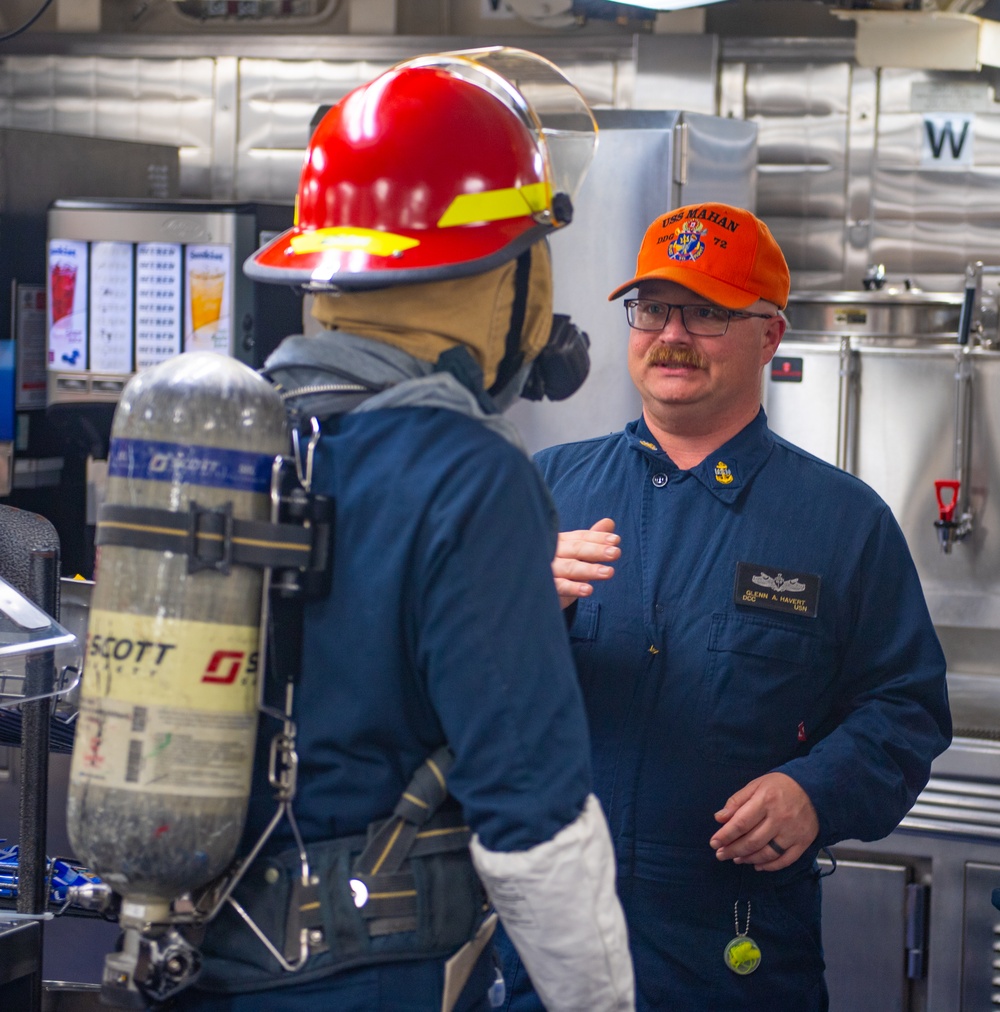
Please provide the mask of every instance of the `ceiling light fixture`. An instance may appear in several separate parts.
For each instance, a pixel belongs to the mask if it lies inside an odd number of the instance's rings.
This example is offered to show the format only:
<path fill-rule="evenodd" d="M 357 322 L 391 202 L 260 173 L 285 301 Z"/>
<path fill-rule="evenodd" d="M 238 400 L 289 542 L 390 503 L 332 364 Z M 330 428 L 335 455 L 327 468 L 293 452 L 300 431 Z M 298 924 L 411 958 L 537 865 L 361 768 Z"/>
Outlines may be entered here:
<path fill-rule="evenodd" d="M 724 2 L 724 0 L 610 0 L 614 3 L 622 3 L 631 6 L 636 6 L 658 11 L 671 11 L 707 5 L 713 3 Z"/>

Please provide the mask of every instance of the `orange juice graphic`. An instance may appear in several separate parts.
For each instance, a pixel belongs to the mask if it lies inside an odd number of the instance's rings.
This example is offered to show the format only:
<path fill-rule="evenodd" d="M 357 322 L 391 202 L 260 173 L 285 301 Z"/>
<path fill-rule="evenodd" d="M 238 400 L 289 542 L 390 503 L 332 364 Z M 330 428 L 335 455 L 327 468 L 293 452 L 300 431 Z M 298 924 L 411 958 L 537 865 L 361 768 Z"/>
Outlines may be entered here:
<path fill-rule="evenodd" d="M 72 314 L 74 305 L 77 268 L 75 264 L 63 263 L 55 263 L 51 270 L 52 323 L 54 323 Z"/>
<path fill-rule="evenodd" d="M 212 265 L 204 265 L 192 270 L 190 276 L 190 294 L 192 329 L 196 333 L 206 328 L 215 329 L 220 318 L 224 289 L 225 274 L 223 270 Z"/>

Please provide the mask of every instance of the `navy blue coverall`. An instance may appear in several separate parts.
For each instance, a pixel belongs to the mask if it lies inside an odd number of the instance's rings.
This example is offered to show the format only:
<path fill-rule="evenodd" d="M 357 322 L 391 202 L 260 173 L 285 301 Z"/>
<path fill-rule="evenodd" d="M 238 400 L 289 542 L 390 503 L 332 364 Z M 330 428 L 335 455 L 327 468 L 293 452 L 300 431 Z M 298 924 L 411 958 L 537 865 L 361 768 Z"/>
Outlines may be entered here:
<path fill-rule="evenodd" d="M 893 831 L 927 781 L 931 760 L 949 744 L 951 728 L 945 685 L 945 663 L 904 538 L 888 507 L 863 483 L 771 434 L 763 413 L 697 467 L 681 471 L 659 447 L 642 419 L 607 437 L 546 449 L 536 456 L 558 507 L 561 530 L 585 529 L 604 516 L 615 520 L 623 549 L 614 576 L 576 604 L 570 635 L 590 721 L 596 791 L 607 813 L 618 860 L 618 887 L 629 925 L 640 1009 L 733 1011 L 783 1008 L 803 1012 L 825 1008 L 817 850 L 845 839 L 875 840 Z M 718 826 L 713 816 L 736 790 L 771 770 L 788 774 L 806 791 L 819 817 L 819 838 L 794 865 L 773 873 L 717 861 L 708 842 Z M 724 947 L 737 933 L 746 931 L 761 949 L 761 965 L 749 976 L 738 976 L 723 964 Z M 508 950 L 508 984 L 523 992 L 524 973 Z M 540 1009 L 533 995 L 523 995 L 510 1008 Z"/>
<path fill-rule="evenodd" d="M 439 408 L 401 407 L 345 415 L 318 443 L 313 490 L 336 500 L 332 591 L 305 609 L 304 661 L 295 699 L 300 764 L 294 810 L 306 843 L 363 833 L 369 823 L 390 814 L 416 768 L 444 742 L 456 755 L 447 786 L 485 848 L 501 851 L 526 849 L 548 840 L 579 815 L 591 786 L 586 718 L 550 568 L 556 530 L 550 501 L 536 467 L 520 450 L 470 416 Z M 425 959 L 345 971 L 302 985 L 290 975 L 266 992 L 228 997 L 187 991 L 178 1005 L 182 1009 L 283 1012 L 308 1008 L 396 1012 L 440 1008 L 443 961 Z M 249 847 L 275 810 L 272 793 L 258 767 L 245 842 Z M 483 959 L 473 974 L 458 1009 L 482 1008 L 494 974 L 491 959 Z M 292 846 L 286 822 L 269 851 Z M 274 721 L 261 722 L 264 742 L 277 730 Z"/>

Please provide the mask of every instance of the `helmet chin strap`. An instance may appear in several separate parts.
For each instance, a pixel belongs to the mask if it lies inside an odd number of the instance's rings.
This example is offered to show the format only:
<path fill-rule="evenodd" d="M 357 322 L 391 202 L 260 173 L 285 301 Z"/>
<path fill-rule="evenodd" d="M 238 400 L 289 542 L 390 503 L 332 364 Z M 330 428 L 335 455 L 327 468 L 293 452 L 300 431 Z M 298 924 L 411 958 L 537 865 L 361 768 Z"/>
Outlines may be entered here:
<path fill-rule="evenodd" d="M 521 370 L 524 363 L 524 354 L 521 347 L 529 289 L 532 250 L 532 246 L 517 257 L 514 280 L 514 296 L 511 309 L 510 321 L 505 341 L 505 352 L 497 368 L 496 379 L 487 392 L 492 397 L 499 397 Z"/>
<path fill-rule="evenodd" d="M 551 319 L 551 328 L 547 342 L 530 363 L 526 361 L 522 346 L 531 270 L 532 246 L 517 258 L 514 281 L 515 288 L 503 357 L 498 365 L 496 379 L 487 392 L 499 411 L 505 411 L 520 396 L 533 400 L 547 398 L 554 401 L 564 399 L 579 389 L 589 373 L 589 338 L 564 315 L 554 314 Z"/>

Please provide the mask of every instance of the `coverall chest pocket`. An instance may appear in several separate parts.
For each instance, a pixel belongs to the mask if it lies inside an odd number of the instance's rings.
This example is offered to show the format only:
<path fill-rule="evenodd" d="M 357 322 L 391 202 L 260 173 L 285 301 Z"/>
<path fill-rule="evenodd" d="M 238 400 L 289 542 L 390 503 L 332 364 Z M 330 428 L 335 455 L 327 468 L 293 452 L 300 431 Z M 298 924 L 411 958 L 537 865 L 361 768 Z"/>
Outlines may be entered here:
<path fill-rule="evenodd" d="M 580 598 L 575 604 L 575 613 L 569 631 L 570 639 L 574 641 L 588 642 L 594 640 L 597 634 L 600 611 L 600 604 L 591 598 Z"/>
<path fill-rule="evenodd" d="M 600 605 L 590 597 L 576 601 L 573 619 L 569 629 L 569 636 L 579 681 L 590 706 L 596 706 L 600 709 L 606 679 L 602 678 L 600 671 L 595 670 L 595 659 L 594 652 L 600 617 Z"/>
<path fill-rule="evenodd" d="M 794 624 L 739 614 L 715 614 L 711 622 L 701 704 L 703 727 L 700 744 L 707 758 L 717 761 L 771 766 L 786 761 L 806 746 L 811 731 L 816 729 L 828 704 L 834 664 L 834 648 L 819 632 Z"/>

